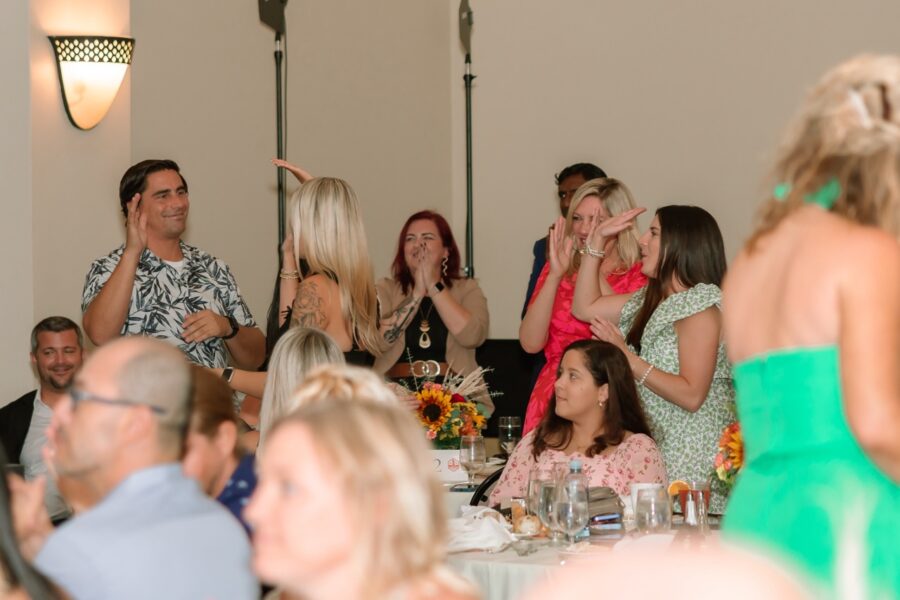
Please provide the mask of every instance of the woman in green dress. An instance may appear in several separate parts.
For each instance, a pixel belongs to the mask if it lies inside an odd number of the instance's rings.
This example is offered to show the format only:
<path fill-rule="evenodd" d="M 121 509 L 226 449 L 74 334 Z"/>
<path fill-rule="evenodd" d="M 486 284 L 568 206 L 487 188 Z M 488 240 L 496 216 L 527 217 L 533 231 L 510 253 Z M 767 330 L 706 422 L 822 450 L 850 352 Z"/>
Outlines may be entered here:
<path fill-rule="evenodd" d="M 762 207 L 758 227 L 732 266 L 725 289 L 725 324 L 728 347 L 733 360 L 746 457 L 725 519 L 723 535 L 755 543 L 788 557 L 821 587 L 818 597 L 895 598 L 900 589 L 900 325 L 900 57 L 864 56 L 847 62 L 828 73 L 813 90 L 788 134 L 773 171 L 772 195 Z"/>
<path fill-rule="evenodd" d="M 577 282 L 572 312 L 580 320 L 591 321 L 594 337 L 619 345 L 628 358 L 653 435 L 662 453 L 669 480 L 712 480 L 709 512 L 723 513 L 728 490 L 712 475 L 718 439 L 724 427 L 734 420 L 734 391 L 722 338 L 720 287 L 726 265 L 723 240 L 715 219 L 705 210 L 692 206 L 666 206 L 658 210 L 648 230 L 641 239 L 643 273 L 649 277 L 648 285 L 632 294 L 598 295 L 598 289 Z M 589 247 L 599 248 L 635 215 L 627 214 L 602 221 L 591 233 Z M 586 254 L 581 264 L 578 281 L 595 280 L 599 259 Z"/>

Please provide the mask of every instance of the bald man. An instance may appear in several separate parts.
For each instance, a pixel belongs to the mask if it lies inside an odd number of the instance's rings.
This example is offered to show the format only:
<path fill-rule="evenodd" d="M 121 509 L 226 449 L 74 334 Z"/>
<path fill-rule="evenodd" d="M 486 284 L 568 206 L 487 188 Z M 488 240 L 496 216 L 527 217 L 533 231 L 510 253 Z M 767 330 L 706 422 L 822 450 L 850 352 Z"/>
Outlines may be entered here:
<path fill-rule="evenodd" d="M 43 482 L 13 482 L 14 512 L 24 552 L 35 557 L 35 565 L 74 598 L 185 599 L 210 598 L 257 598 L 259 587 L 249 569 L 249 542 L 238 521 L 219 504 L 205 496 L 194 481 L 182 475 L 180 463 L 190 412 L 191 382 L 188 364 L 180 352 L 163 341 L 132 336 L 107 343 L 85 362 L 68 394 L 56 406 L 48 435 L 51 448 L 47 456 L 59 478 L 70 483 L 60 489 L 78 489 L 82 498 L 72 504 L 85 506 L 82 512 L 54 532 L 36 500 Z"/>

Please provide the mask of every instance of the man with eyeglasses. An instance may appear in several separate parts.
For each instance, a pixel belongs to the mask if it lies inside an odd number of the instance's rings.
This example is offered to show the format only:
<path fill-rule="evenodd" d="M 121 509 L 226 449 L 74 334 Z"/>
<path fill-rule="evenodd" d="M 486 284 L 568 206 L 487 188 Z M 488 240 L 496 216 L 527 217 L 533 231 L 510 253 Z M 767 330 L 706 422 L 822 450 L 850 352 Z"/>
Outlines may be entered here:
<path fill-rule="evenodd" d="M 78 325 L 70 319 L 60 316 L 51 316 L 40 321 L 32 330 L 30 359 L 39 380 L 39 387 L 0 409 L 0 436 L 9 461 L 20 463 L 26 480 L 32 480 L 48 472 L 42 456 L 43 449 L 47 442 L 46 430 L 51 421 L 53 410 L 63 397 L 75 374 L 82 365 L 83 351 L 82 333 Z M 50 518 L 54 523 L 69 517 L 70 509 L 52 480 L 48 480 L 45 492 L 44 502 Z"/>
<path fill-rule="evenodd" d="M 206 497 L 193 480 L 183 475 L 179 462 L 190 415 L 191 379 L 188 364 L 177 350 L 159 340 L 130 336 L 105 345 L 86 361 L 69 391 L 53 412 L 47 456 L 59 477 L 70 481 L 89 498 L 81 512 L 54 531 L 40 505 L 42 481 L 26 482 L 14 477 L 11 483 L 16 530 L 24 552 L 42 572 L 74 598 L 123 598 L 136 599 L 257 598 L 259 587 L 249 568 L 250 554 L 248 540 L 238 521 L 214 500 Z"/>

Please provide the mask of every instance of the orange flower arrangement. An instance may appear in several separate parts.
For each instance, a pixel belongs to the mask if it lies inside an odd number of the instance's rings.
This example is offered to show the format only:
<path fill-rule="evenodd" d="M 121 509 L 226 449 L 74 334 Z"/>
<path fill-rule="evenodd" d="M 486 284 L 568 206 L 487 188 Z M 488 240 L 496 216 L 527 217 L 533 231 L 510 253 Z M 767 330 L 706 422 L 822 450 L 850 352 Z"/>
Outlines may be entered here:
<path fill-rule="evenodd" d="M 718 478 L 729 486 L 733 485 L 744 463 L 744 450 L 741 430 L 738 421 L 727 426 L 723 431 L 719 441 L 717 454 L 714 463 L 715 470 Z"/>

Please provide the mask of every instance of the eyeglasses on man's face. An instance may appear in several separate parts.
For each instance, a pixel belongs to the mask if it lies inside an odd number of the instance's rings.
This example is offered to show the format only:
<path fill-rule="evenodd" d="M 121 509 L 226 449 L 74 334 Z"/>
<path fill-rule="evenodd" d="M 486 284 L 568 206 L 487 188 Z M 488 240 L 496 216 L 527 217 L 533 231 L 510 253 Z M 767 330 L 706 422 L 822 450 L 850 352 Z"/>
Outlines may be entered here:
<path fill-rule="evenodd" d="M 115 399 L 107 398 L 95 395 L 80 389 L 74 386 L 70 386 L 68 393 L 72 401 L 73 410 L 77 408 L 82 402 L 94 402 L 108 405 L 129 406 L 146 406 L 151 409 L 154 413 L 162 415 L 166 413 L 166 409 L 156 405 L 123 399 Z"/>

